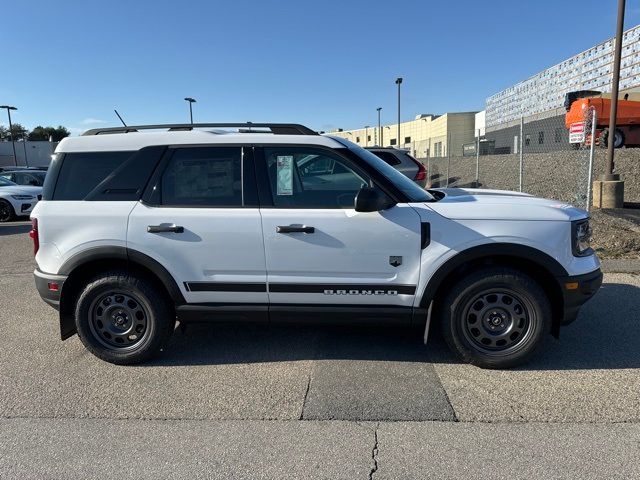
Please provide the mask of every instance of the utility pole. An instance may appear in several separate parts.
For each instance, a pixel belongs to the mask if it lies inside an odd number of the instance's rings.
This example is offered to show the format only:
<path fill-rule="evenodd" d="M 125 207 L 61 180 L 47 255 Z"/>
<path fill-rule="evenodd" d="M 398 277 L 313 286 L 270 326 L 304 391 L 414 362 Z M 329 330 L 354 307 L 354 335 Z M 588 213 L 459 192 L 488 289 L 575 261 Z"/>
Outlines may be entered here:
<path fill-rule="evenodd" d="M 619 175 L 613 174 L 614 166 L 615 133 L 617 124 L 617 111 L 619 91 L 620 66 L 621 62 L 622 39 L 623 33 L 625 4 L 625 0 L 618 0 L 618 9 L 615 44 L 611 97 L 611 103 L 609 127 L 607 159 L 605 173 L 602 180 L 619 180 Z"/>
<path fill-rule="evenodd" d="M 379 146 L 382 147 L 383 145 L 383 133 L 381 125 L 381 113 L 382 107 L 378 107 L 377 109 L 378 117 L 378 128 L 380 141 Z"/>
<path fill-rule="evenodd" d="M 398 77 L 394 82 L 398 85 L 397 96 L 397 117 L 398 115 L 397 122 L 397 138 L 396 145 L 399 149 L 400 145 L 400 133 L 401 111 L 401 97 L 400 95 L 401 85 L 403 81 L 403 77 Z"/>
<path fill-rule="evenodd" d="M 618 9 L 613 67 L 612 85 L 611 92 L 611 104 L 609 126 L 607 142 L 607 158 L 605 166 L 605 172 L 602 176 L 599 181 L 594 182 L 593 189 L 593 205 L 602 208 L 622 208 L 624 205 L 624 184 L 619 175 L 614 173 L 614 157 L 615 137 L 617 122 L 617 112 L 619 91 L 620 69 L 624 22 L 625 0 L 618 0 Z"/>
<path fill-rule="evenodd" d="M 7 111 L 9 123 L 9 132 L 11 136 L 11 138 L 14 160 L 15 166 L 18 166 L 15 144 L 14 132 L 13 131 L 10 111 L 13 110 L 17 110 L 17 108 L 12 106 L 5 105 L 1 105 L 0 109 L 6 109 Z"/>

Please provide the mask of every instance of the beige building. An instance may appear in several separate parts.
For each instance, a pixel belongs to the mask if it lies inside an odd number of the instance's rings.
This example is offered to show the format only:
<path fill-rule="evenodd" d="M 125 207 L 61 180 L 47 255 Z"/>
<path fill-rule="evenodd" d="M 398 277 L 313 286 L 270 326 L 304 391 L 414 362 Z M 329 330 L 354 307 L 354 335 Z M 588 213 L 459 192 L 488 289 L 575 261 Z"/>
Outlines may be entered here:
<path fill-rule="evenodd" d="M 397 124 L 382 125 L 380 132 L 377 126 L 371 126 L 353 130 L 343 131 L 339 130 L 330 132 L 331 135 L 345 138 L 363 147 L 372 146 L 398 147 L 410 150 L 411 154 L 417 158 L 436 157 L 445 157 L 449 151 L 452 156 L 462 156 L 462 145 L 475 142 L 475 116 L 477 112 L 458 112 L 454 113 L 446 113 L 442 115 L 424 114 L 419 115 L 413 120 L 400 123 L 400 143 L 397 139 Z"/>

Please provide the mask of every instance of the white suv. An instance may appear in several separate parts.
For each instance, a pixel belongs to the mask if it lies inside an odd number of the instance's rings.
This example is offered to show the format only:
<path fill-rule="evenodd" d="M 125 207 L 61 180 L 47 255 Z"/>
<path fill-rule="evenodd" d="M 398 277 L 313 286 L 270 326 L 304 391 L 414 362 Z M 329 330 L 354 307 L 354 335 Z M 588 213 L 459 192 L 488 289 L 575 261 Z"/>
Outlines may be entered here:
<path fill-rule="evenodd" d="M 547 332 L 558 335 L 560 326 L 575 320 L 579 307 L 595 293 L 603 280 L 598 259 L 588 244 L 590 233 L 587 213 L 565 204 L 511 192 L 456 189 L 426 191 L 373 154 L 343 139 L 321 136 L 303 126 L 286 124 L 198 124 L 128 127 L 93 130 L 60 142 L 45 181 L 43 199 L 32 212 L 36 286 L 45 301 L 59 310 L 62 340 L 77 333 L 88 350 L 109 363 L 128 364 L 143 361 L 162 348 L 178 322 L 325 322 L 376 321 L 421 326 L 426 340 L 430 324 L 437 322 L 449 345 L 463 360 L 482 367 L 501 368 L 523 363 L 533 352 Z"/>

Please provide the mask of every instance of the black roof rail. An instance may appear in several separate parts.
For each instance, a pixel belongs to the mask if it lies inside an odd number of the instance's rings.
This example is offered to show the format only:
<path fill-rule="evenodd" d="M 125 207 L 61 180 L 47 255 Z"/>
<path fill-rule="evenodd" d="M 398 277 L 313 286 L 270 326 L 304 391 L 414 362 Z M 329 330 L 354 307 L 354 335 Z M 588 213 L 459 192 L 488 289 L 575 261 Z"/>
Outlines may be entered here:
<path fill-rule="evenodd" d="M 243 123 L 216 123 L 172 124 L 147 125 L 97 128 L 88 130 L 81 135 L 88 136 L 104 134 L 123 133 L 139 132 L 141 130 L 150 130 L 154 129 L 158 130 L 165 129 L 169 131 L 179 131 L 192 130 L 195 128 L 239 128 L 241 133 L 251 133 L 253 128 L 268 128 L 274 135 L 318 135 L 318 133 L 305 126 L 298 124 L 272 123 L 258 123 L 247 122 Z"/>

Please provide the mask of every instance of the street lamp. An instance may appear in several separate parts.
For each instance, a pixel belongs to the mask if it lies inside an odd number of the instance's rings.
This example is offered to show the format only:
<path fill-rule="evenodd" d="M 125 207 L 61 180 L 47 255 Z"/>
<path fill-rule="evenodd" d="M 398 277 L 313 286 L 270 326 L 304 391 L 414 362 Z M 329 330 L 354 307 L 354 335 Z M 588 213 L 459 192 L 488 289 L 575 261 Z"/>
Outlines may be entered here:
<path fill-rule="evenodd" d="M 379 146 L 383 147 L 383 132 L 381 126 L 381 113 L 382 107 L 379 107 L 375 110 L 377 110 L 378 116 L 378 130 L 380 137 L 380 142 Z"/>
<path fill-rule="evenodd" d="M 195 99 L 190 97 L 187 97 L 183 99 L 189 103 L 190 121 L 190 122 L 193 126 L 193 122 L 192 105 L 193 103 L 197 103 Z"/>
<path fill-rule="evenodd" d="M 17 110 L 17 108 L 12 106 L 5 105 L 1 105 L 0 109 L 6 109 L 7 111 L 9 122 L 9 130 L 11 137 L 14 160 L 15 166 L 17 166 L 17 159 L 15 145 L 15 141 L 12 126 L 11 116 L 10 111 L 13 110 Z"/>
<path fill-rule="evenodd" d="M 397 123 L 397 145 L 399 148 L 400 144 L 400 120 L 401 116 L 400 105 L 400 87 L 403 81 L 403 77 L 398 77 L 395 81 L 398 87 L 398 91 L 397 94 L 398 98 L 397 111 L 398 116 Z"/>

